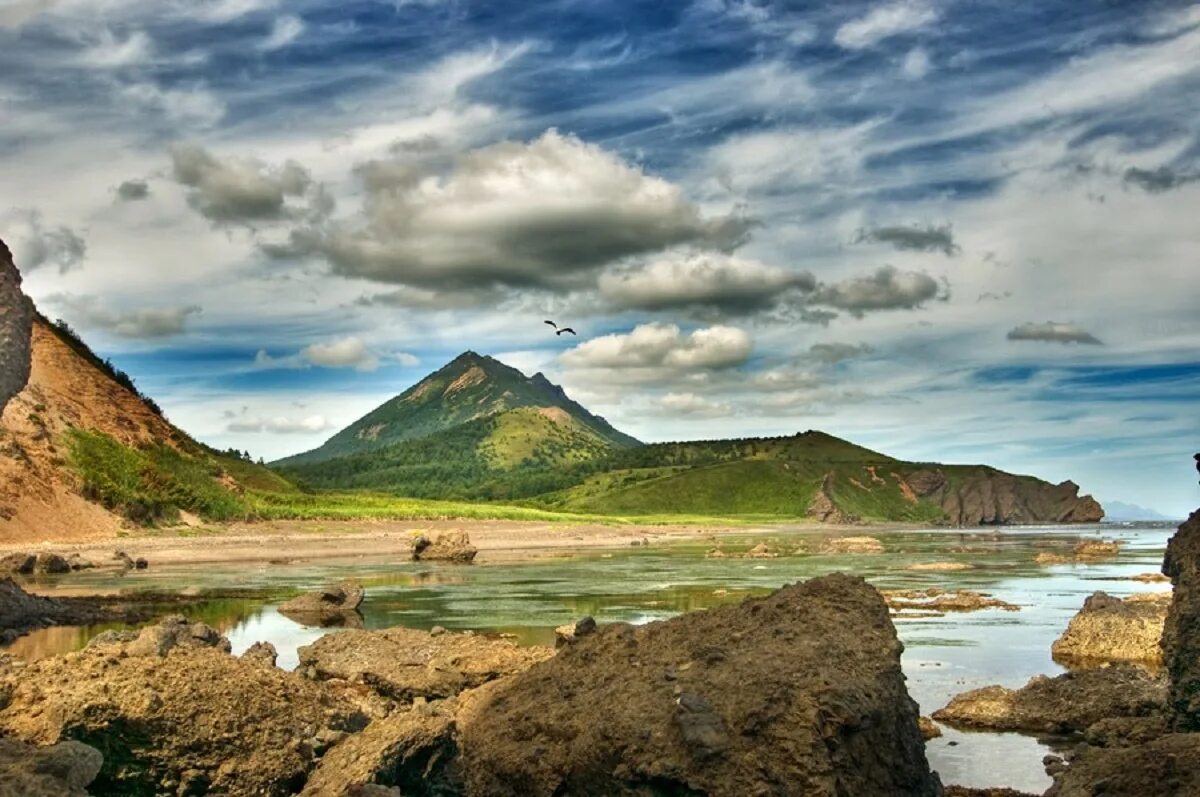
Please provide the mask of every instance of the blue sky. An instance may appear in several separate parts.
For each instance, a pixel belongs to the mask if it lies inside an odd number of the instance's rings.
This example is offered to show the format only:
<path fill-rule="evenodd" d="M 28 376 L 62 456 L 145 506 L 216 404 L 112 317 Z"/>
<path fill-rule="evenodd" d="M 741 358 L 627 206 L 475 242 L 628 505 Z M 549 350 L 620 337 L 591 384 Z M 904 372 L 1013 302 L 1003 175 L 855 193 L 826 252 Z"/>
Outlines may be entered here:
<path fill-rule="evenodd" d="M 272 458 L 308 448 L 468 347 L 547 375 L 619 427 L 646 440 L 786 433 L 817 427 L 904 458 L 993 464 L 1180 516 L 1198 501 L 1190 454 L 1200 447 L 1200 113 L 1200 5 L 1181 2 L 1010 2 L 930 0 L 824 3 L 701 1 L 697 3 L 197 0 L 0 0 L 0 228 L 44 313 L 67 319 L 160 401 L 172 419 L 205 441 Z M 581 336 L 555 339 L 542 319 L 569 322 Z"/>

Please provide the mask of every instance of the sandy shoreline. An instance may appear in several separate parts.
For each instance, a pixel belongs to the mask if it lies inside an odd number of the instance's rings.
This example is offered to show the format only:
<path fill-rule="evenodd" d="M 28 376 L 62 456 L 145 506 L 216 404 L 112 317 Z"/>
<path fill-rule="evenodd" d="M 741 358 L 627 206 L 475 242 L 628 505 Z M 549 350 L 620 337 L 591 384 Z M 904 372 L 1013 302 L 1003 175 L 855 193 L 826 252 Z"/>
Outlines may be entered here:
<path fill-rule="evenodd" d="M 734 526 L 730 527 L 639 525 L 565 524 L 507 520 L 368 521 L 279 521 L 233 524 L 200 528 L 180 527 L 140 532 L 121 537 L 77 543 L 0 544 L 0 556 L 15 551 L 75 553 L 98 560 L 108 558 L 114 550 L 123 550 L 133 557 L 144 557 L 154 565 L 218 563 L 254 563 L 395 556 L 407 559 L 413 534 L 464 529 L 484 559 L 533 557 L 540 553 L 572 548 L 612 548 L 626 546 L 643 539 L 654 541 L 699 539 L 728 534 L 815 533 L 863 534 L 909 527 L 904 524 L 869 526 L 842 526 L 825 524 Z"/>

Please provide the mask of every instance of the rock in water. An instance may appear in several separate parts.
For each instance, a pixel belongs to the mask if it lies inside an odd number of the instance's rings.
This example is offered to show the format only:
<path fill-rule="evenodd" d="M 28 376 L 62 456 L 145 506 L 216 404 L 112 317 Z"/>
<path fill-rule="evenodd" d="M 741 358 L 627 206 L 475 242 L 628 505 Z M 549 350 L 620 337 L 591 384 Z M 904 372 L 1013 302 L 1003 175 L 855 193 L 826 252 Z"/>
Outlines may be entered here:
<path fill-rule="evenodd" d="M 693 794 L 726 795 L 939 795 L 942 790 L 925 757 L 916 705 L 907 694 L 900 666 L 901 647 L 881 596 L 860 578 L 836 574 L 783 588 L 770 595 L 638 627 L 618 624 L 601 628 L 526 671 L 468 694 L 457 718 L 461 766 L 467 795 L 503 796 Z"/>
<path fill-rule="evenodd" d="M 473 561 L 477 553 L 477 548 L 471 545 L 468 533 L 461 531 L 450 531 L 439 534 L 432 540 L 423 534 L 416 537 L 413 542 L 412 559 L 420 561 L 444 561 L 462 563 L 469 563 Z"/>
<path fill-rule="evenodd" d="M 1168 705 L 1171 720 L 1176 730 L 1196 732 L 1200 730 L 1200 510 L 1196 510 L 1179 528 L 1169 542 L 1163 566 L 1163 573 L 1171 578 L 1174 586 L 1174 597 L 1169 609 L 1163 633 L 1163 653 L 1170 681 Z"/>
<path fill-rule="evenodd" d="M 303 624 L 325 627 L 339 625 L 349 625 L 361 627 L 362 619 L 358 612 L 358 608 L 362 603 L 364 592 L 360 584 L 352 581 L 344 581 L 338 584 L 328 586 L 320 590 L 300 595 L 282 604 L 279 608 L 280 613 Z"/>
<path fill-rule="evenodd" d="M 1136 746 L 1113 748 L 1086 747 L 1082 749 L 1065 770 L 1057 773 L 1054 786 L 1046 793 L 1048 797 L 1193 797 L 1200 794 L 1200 733 L 1169 734 L 1150 742 Z"/>
<path fill-rule="evenodd" d="M 36 747 L 8 739 L 0 739 L 0 794 L 4 797 L 87 797 L 86 787 L 97 777 L 104 759 L 98 750 L 76 741 L 66 741 L 46 747 Z"/>
<path fill-rule="evenodd" d="M 33 306 L 20 289 L 21 279 L 6 245 L 0 240 L 0 413 L 2 413 L 8 401 L 23 389 L 27 382 L 30 373 Z"/>
<path fill-rule="evenodd" d="M 1132 665 L 1121 665 L 1066 673 L 1056 677 L 1036 676 L 1018 691 L 996 685 L 973 690 L 955 696 L 947 706 L 933 713 L 932 718 L 951 727 L 984 729 L 1000 731 L 1023 731 L 1054 733 L 1083 732 L 1094 723 L 1107 718 L 1150 716 L 1162 710 L 1166 686 L 1163 679 L 1154 677 Z"/>
<path fill-rule="evenodd" d="M 1170 596 L 1164 592 L 1162 600 L 1119 599 L 1102 592 L 1097 592 L 1085 600 L 1081 610 L 1072 619 L 1063 635 L 1052 644 L 1052 654 L 1059 663 L 1078 663 L 1110 661 L 1142 661 L 1156 664 L 1161 662 L 1160 644 Z"/>

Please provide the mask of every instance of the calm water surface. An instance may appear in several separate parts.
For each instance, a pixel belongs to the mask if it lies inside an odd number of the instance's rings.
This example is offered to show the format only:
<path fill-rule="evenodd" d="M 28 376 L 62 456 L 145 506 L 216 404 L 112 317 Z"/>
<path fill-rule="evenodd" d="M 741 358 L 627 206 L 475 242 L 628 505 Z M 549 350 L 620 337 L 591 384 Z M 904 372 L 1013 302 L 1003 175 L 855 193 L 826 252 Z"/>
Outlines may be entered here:
<path fill-rule="evenodd" d="M 1045 527 L 977 531 L 939 530 L 868 533 L 884 542 L 886 554 L 794 555 L 770 560 L 706 559 L 711 542 L 677 542 L 610 551 L 581 551 L 523 561 L 486 560 L 468 567 L 366 559 L 288 565 L 159 567 L 124 575 L 77 573 L 39 586 L 173 590 L 186 588 L 265 587 L 279 597 L 271 600 L 216 600 L 188 609 L 188 614 L 218 627 L 231 639 L 236 654 L 260 639 L 275 644 L 282 668 L 296 667 L 296 649 L 331 631 L 302 626 L 280 615 L 275 607 L 286 595 L 336 579 L 355 578 L 367 588 L 363 612 L 367 628 L 401 625 L 419 628 L 441 626 L 513 634 L 523 643 L 553 644 L 553 627 L 589 614 L 601 622 L 648 622 L 766 592 L 781 585 L 837 571 L 860 574 L 880 588 L 963 588 L 986 592 L 1022 607 L 1019 612 L 991 610 L 937 617 L 896 617 L 897 627 L 906 649 L 902 660 L 910 692 L 926 714 L 946 704 L 955 693 L 994 683 L 1017 688 L 1035 674 L 1063 671 L 1050 657 L 1050 646 L 1088 595 L 1099 589 L 1118 595 L 1169 588 L 1169 584 L 1142 584 L 1121 578 L 1158 570 L 1173 525 Z M 980 786 L 1007 786 L 1040 793 L 1051 783 L 1042 770 L 1041 757 L 1064 740 L 1044 740 L 1020 734 L 962 733 L 943 728 L 944 736 L 927 744 L 929 758 L 946 783 Z M 19 639 L 8 650 L 29 659 L 76 649 L 101 628 L 51 628 Z M 1042 551 L 1067 553 L 1080 538 L 1120 539 L 1122 554 L 1110 560 L 1053 566 L 1037 565 L 1032 558 Z M 822 536 L 803 530 L 775 529 L 720 538 L 729 552 L 773 539 L 787 551 L 800 545 L 816 551 Z M 953 572 L 910 571 L 909 565 L 934 561 L 960 561 L 973 569 Z"/>

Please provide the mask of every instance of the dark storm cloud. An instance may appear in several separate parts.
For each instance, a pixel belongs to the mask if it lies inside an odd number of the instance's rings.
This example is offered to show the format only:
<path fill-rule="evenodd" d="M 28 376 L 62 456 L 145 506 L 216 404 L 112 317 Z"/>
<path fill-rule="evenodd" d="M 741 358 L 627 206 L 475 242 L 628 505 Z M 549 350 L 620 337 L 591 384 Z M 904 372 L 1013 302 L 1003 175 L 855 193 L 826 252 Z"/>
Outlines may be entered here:
<path fill-rule="evenodd" d="M 1008 340 L 1017 341 L 1034 341 L 1058 343 L 1065 344 L 1102 345 L 1101 341 L 1089 332 L 1073 322 L 1058 322 L 1051 321 L 1042 323 L 1029 322 L 1010 330 L 1006 336 Z"/>
<path fill-rule="evenodd" d="M 823 363 L 831 365 L 868 354 L 873 351 L 872 347 L 865 344 L 829 343 L 813 344 L 809 349 L 808 355 L 810 359 Z"/>
<path fill-rule="evenodd" d="M 0 229 L 4 232 L 12 246 L 14 261 L 21 270 L 30 271 L 46 266 L 56 267 L 60 273 L 65 273 L 81 265 L 86 255 L 87 245 L 83 237 L 73 229 L 64 225 L 46 225 L 41 212 L 37 210 L 14 210 L 0 220 Z"/>
<path fill-rule="evenodd" d="M 858 318 L 868 311 L 902 309 L 916 309 L 931 300 L 947 298 L 948 294 L 942 292 L 943 284 L 924 272 L 901 271 L 891 266 L 883 266 L 872 274 L 820 287 L 812 295 L 810 300 L 812 304 L 824 305 L 844 310 Z"/>
<path fill-rule="evenodd" d="M 866 241 L 891 245 L 896 249 L 902 251 L 917 251 L 930 252 L 939 251 L 948 256 L 953 256 L 962 250 L 954 240 L 952 228 L 949 224 L 940 226 L 911 226 L 897 225 L 863 229 L 858 232 L 855 242 Z"/>
<path fill-rule="evenodd" d="M 143 200 L 149 197 L 150 192 L 148 183 L 144 180 L 137 179 L 124 181 L 116 188 L 116 194 L 119 201 L 126 202 Z"/>
<path fill-rule="evenodd" d="M 1123 180 L 1126 184 L 1135 186 L 1149 193 L 1163 193 L 1192 182 L 1200 181 L 1200 173 L 1180 172 L 1165 166 L 1154 169 L 1129 168 L 1124 172 Z"/>
<path fill-rule="evenodd" d="M 289 160 L 279 167 L 270 166 L 251 159 L 220 159 L 201 147 L 193 144 L 182 144 L 171 147 L 172 173 L 175 180 L 188 189 L 188 202 L 196 212 L 218 225 L 235 225 L 323 215 L 332 209 L 327 195 L 314 184 L 308 171 L 298 163 Z"/>

